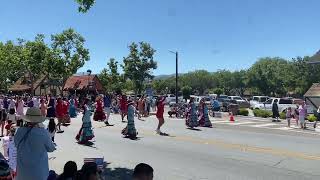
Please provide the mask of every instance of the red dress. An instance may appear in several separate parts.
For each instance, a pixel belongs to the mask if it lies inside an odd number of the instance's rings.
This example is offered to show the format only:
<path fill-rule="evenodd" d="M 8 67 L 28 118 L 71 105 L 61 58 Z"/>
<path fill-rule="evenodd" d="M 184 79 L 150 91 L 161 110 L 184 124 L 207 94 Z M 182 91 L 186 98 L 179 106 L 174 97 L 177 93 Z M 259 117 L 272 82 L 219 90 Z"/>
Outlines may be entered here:
<path fill-rule="evenodd" d="M 157 106 L 157 110 L 156 117 L 160 119 L 161 119 L 165 118 L 163 117 L 164 111 L 164 107 L 165 103 L 164 105 L 164 100 L 163 100 L 159 102 Z"/>
<path fill-rule="evenodd" d="M 56 106 L 56 117 L 61 120 L 64 118 L 64 110 L 63 103 L 62 102 L 58 102 Z"/>
<path fill-rule="evenodd" d="M 106 120 L 106 116 L 103 109 L 103 104 L 101 100 L 97 100 L 99 101 L 96 101 L 96 111 L 95 111 L 93 119 L 96 121 L 102 121 Z"/>
<path fill-rule="evenodd" d="M 63 106 L 63 111 L 64 123 L 70 123 L 70 119 L 69 112 L 68 113 L 69 109 L 69 102 L 68 101 L 64 101 Z"/>
<path fill-rule="evenodd" d="M 122 98 L 120 100 L 120 109 L 122 113 L 127 113 L 127 103 L 126 99 Z"/>

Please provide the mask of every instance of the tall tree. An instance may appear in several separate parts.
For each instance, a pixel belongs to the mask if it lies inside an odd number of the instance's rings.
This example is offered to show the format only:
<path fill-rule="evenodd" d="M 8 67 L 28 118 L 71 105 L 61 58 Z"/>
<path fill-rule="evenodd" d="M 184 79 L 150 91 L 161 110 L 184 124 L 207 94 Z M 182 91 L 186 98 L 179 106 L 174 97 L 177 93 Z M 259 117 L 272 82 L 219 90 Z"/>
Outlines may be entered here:
<path fill-rule="evenodd" d="M 111 58 L 107 64 L 108 68 L 104 68 L 101 72 L 99 76 L 99 78 L 107 91 L 116 92 L 117 92 L 124 88 L 124 79 L 122 75 L 118 72 L 118 62 L 113 58 Z"/>
<path fill-rule="evenodd" d="M 79 4 L 78 11 L 84 13 L 85 13 L 92 7 L 95 2 L 95 0 L 77 0 L 75 1 Z"/>
<path fill-rule="evenodd" d="M 132 43 L 129 47 L 129 55 L 123 59 L 124 64 L 122 65 L 124 72 L 124 76 L 129 79 L 133 82 L 134 86 L 135 93 L 140 93 L 143 89 L 144 81 L 147 79 L 153 79 L 152 70 L 157 68 L 157 64 L 153 57 L 156 50 L 153 49 L 149 43 L 143 42 L 138 43 L 140 44 Z"/>
<path fill-rule="evenodd" d="M 51 36 L 52 43 L 52 47 L 53 53 L 52 51 L 53 60 L 51 65 L 57 68 L 54 76 L 61 78 L 65 81 L 68 77 L 76 73 L 79 68 L 83 67 L 86 61 L 90 60 L 89 54 L 89 50 L 84 47 L 85 39 L 81 35 L 70 28 L 70 29 L 65 30 L 61 33 L 57 34 Z"/>

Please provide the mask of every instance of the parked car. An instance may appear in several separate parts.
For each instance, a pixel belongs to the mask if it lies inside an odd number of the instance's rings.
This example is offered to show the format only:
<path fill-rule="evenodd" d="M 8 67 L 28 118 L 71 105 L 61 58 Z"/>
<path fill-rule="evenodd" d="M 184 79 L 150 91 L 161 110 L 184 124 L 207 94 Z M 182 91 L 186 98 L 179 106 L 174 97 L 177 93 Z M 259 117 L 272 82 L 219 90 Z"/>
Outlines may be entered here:
<path fill-rule="evenodd" d="M 285 112 L 285 110 L 289 107 L 293 108 L 291 109 L 296 109 L 297 106 L 294 104 L 293 103 L 292 99 L 282 98 L 270 98 L 270 99 L 263 103 L 256 104 L 254 107 L 254 109 L 260 109 L 265 110 L 272 111 L 272 106 L 275 100 L 278 105 L 279 112 Z"/>
<path fill-rule="evenodd" d="M 253 108 L 255 108 L 253 107 L 257 104 L 260 104 L 265 102 L 270 98 L 267 96 L 253 96 L 249 103 L 250 103 L 250 107 Z"/>
<path fill-rule="evenodd" d="M 250 105 L 246 100 L 239 96 L 229 96 L 227 97 L 231 100 L 235 100 L 241 109 L 242 108 L 249 108 L 250 106 Z"/>
<path fill-rule="evenodd" d="M 237 102 L 235 100 L 231 100 L 227 98 L 217 98 L 218 102 L 219 101 L 221 109 L 221 111 L 226 112 L 230 111 L 229 110 L 229 105 L 234 104 L 232 105 L 239 106 Z"/>

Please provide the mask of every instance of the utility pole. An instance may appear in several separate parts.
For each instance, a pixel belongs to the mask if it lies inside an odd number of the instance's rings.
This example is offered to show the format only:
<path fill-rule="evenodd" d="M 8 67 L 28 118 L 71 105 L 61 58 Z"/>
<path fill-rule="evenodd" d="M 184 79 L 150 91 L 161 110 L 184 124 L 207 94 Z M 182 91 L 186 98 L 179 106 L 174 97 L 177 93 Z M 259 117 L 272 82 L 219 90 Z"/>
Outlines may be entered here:
<path fill-rule="evenodd" d="M 174 54 L 175 54 L 176 58 L 176 77 L 175 92 L 176 100 L 176 104 L 178 104 L 178 52 L 176 51 L 177 52 L 172 51 L 168 51 L 170 52 Z"/>

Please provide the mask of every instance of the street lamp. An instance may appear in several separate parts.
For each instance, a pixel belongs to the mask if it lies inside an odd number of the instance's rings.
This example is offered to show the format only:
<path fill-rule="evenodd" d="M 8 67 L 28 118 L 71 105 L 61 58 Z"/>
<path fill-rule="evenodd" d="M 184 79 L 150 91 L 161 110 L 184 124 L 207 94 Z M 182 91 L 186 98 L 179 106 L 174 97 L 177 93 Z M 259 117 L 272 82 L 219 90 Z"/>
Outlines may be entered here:
<path fill-rule="evenodd" d="M 89 90 L 90 80 L 90 76 L 92 72 L 89 68 L 87 71 L 88 75 L 88 83 L 87 87 L 88 93 L 87 91 L 88 94 L 86 95 L 89 95 Z"/>
<path fill-rule="evenodd" d="M 176 51 L 177 52 L 172 51 L 168 51 L 176 55 L 176 82 L 175 87 L 176 85 L 175 90 L 176 102 L 178 105 L 178 52 Z"/>

